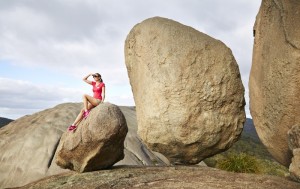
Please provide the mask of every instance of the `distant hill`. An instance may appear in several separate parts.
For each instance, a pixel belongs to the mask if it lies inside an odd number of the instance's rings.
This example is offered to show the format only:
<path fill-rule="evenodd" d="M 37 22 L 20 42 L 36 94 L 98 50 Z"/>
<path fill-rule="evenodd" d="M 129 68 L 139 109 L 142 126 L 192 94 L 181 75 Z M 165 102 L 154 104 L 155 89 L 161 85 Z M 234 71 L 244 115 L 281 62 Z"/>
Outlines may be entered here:
<path fill-rule="evenodd" d="M 0 128 L 4 126 L 13 121 L 14 121 L 14 120 L 6 118 L 4 118 L 0 117 Z"/>
<path fill-rule="evenodd" d="M 250 155 L 257 156 L 261 158 L 274 159 L 260 140 L 257 133 L 254 125 L 252 119 L 248 118 L 247 118 L 245 123 L 244 126 L 244 127 L 240 140 L 234 144 L 231 150 L 235 150 L 235 151 L 248 153 Z"/>
<path fill-rule="evenodd" d="M 247 118 L 245 124 L 244 123 L 244 127 L 243 131 L 242 136 L 246 136 L 250 137 L 254 140 L 258 142 L 260 142 L 260 140 L 257 133 L 253 123 L 253 120 L 249 118 Z"/>

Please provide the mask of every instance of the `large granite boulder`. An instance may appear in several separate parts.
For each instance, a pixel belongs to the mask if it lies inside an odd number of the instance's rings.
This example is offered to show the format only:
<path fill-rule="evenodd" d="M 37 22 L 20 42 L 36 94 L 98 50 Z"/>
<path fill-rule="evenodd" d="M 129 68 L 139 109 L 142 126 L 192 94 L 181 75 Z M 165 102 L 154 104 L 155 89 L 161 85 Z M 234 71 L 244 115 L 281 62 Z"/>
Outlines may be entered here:
<path fill-rule="evenodd" d="M 125 148 L 124 151 L 125 155 L 124 159 L 120 161 L 115 164 L 116 166 L 123 165 L 121 166 L 126 166 L 130 165 L 135 166 L 137 165 L 142 166 L 146 165 L 147 166 L 159 166 L 170 165 L 170 163 L 166 157 L 161 154 L 152 151 L 142 142 L 140 138 L 137 134 L 137 127 L 136 112 L 135 107 L 120 106 L 119 109 L 120 108 L 126 119 L 126 120 L 128 127 L 128 132 L 126 136 L 124 144 Z"/>
<path fill-rule="evenodd" d="M 252 65 L 249 84 L 250 98 L 250 110 L 256 129 L 261 140 L 276 160 L 285 166 L 289 166 L 292 157 L 292 153 L 288 146 L 288 141 L 287 132 L 292 126 L 300 122 L 300 43 L 300 1 L 296 0 L 279 0 L 275 1 L 263 0 L 258 14 L 256 18 L 256 22 L 254 28 L 255 39 L 254 44 Z"/>
<path fill-rule="evenodd" d="M 0 188 L 14 187 L 23 185 L 38 179 L 45 177 L 50 170 L 54 174 L 60 173 L 65 171 L 61 169 L 56 169 L 56 165 L 52 161 L 59 141 L 62 134 L 67 128 L 69 124 L 73 122 L 80 110 L 82 105 L 78 103 L 65 103 L 57 106 L 53 108 L 42 111 L 29 116 L 25 116 L 14 121 L 0 129 Z"/>
<path fill-rule="evenodd" d="M 73 132 L 66 131 L 62 136 L 60 143 L 57 150 L 56 158 L 56 162 L 60 167 L 82 172 L 93 171 L 108 168 L 124 158 L 124 141 L 128 130 L 125 117 L 118 106 L 108 103 L 103 103 L 92 109 L 88 117 L 78 125 L 78 129 Z"/>
<path fill-rule="evenodd" d="M 21 186 L 44 177 L 71 171 L 67 169 L 63 169 L 56 165 L 55 160 L 55 156 L 58 144 L 62 135 L 67 129 L 67 128 L 74 120 L 82 107 L 82 103 L 65 103 L 43 111 L 30 115 L 22 117 L 0 129 L 0 188 L 4 188 Z M 114 165 L 120 165 L 124 166 L 129 165 L 138 165 L 142 166 L 147 165 L 164 165 L 168 164 L 166 158 L 151 151 L 143 144 L 137 134 L 137 130 L 136 115 L 134 107 L 119 107 L 125 116 L 129 130 L 125 140 L 125 158 Z"/>
<path fill-rule="evenodd" d="M 244 104 L 244 89 L 240 76 L 239 69 L 230 49 L 220 41 L 213 38 L 192 28 L 166 18 L 155 17 L 146 20 L 136 25 L 128 34 L 125 44 L 125 60 L 136 106 L 138 125 L 138 133 L 143 141 L 154 151 L 164 154 L 174 164 L 195 164 L 207 157 L 228 149 L 238 138 L 242 130 L 245 119 Z"/>

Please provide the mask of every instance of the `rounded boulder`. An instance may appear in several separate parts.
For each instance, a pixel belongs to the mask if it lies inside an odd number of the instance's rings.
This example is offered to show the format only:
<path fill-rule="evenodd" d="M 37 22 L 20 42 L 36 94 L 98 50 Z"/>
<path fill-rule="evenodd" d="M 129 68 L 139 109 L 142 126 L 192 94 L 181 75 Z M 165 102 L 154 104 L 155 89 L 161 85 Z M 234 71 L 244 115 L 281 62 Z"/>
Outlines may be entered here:
<path fill-rule="evenodd" d="M 208 157 L 228 149 L 239 137 L 245 121 L 244 100 L 244 89 L 241 79 L 238 66 L 230 50 L 224 43 L 194 29 L 172 20 L 155 16 L 138 24 L 128 34 L 125 44 L 125 61 L 135 101 L 138 126 L 138 133 L 141 138 L 152 150 L 164 154 L 173 164 L 195 164 Z"/>
<path fill-rule="evenodd" d="M 74 170 L 78 172 L 85 172 L 98 170 L 108 168 L 124 158 L 124 141 L 128 130 L 126 120 L 123 114 L 118 106 L 108 103 L 103 103 L 92 109 L 88 117 L 79 124 L 77 129 L 73 132 L 67 131 L 63 134 L 57 150 L 56 159 L 56 164 L 63 168 Z"/>

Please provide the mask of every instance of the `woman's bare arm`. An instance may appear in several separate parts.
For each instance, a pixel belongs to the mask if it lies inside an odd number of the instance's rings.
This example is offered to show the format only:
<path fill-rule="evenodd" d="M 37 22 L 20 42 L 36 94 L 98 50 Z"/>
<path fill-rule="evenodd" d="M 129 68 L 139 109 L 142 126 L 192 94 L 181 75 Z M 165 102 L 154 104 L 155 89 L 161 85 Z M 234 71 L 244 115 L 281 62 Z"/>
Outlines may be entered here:
<path fill-rule="evenodd" d="M 83 80 L 85 82 L 89 84 L 92 84 L 92 81 L 89 81 L 88 78 L 89 77 L 93 75 L 91 72 L 90 74 L 84 77 Z"/>

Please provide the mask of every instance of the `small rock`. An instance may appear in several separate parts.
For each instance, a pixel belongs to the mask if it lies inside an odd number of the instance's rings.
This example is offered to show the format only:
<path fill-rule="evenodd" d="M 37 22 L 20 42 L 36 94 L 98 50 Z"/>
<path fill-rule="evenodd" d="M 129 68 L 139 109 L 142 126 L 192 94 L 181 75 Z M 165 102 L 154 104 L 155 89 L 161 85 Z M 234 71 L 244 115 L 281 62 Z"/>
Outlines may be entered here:
<path fill-rule="evenodd" d="M 291 178 L 298 182 L 300 182 L 300 148 L 298 148 L 293 150 L 293 155 L 292 162 L 289 167 L 289 170 Z"/>
<path fill-rule="evenodd" d="M 288 139 L 289 149 L 292 151 L 297 148 L 300 148 L 300 126 L 297 124 L 293 126 L 292 127 L 288 132 Z"/>

